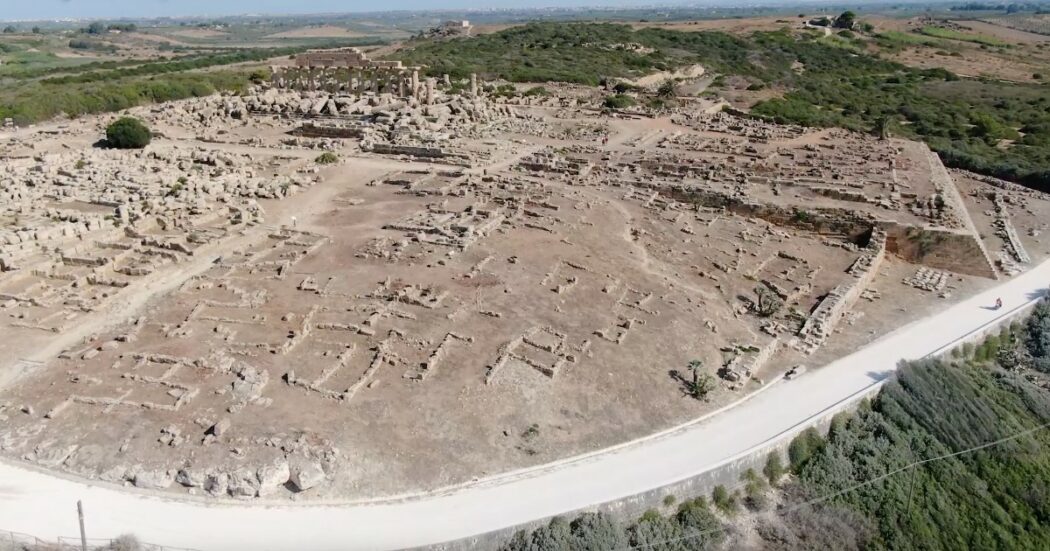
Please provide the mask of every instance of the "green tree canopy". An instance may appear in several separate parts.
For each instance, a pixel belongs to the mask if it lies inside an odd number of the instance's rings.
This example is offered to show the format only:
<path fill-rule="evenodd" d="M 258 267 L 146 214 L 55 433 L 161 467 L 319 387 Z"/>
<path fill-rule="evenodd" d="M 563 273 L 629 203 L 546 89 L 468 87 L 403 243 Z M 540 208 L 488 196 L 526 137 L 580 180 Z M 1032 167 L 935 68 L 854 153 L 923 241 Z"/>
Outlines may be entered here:
<path fill-rule="evenodd" d="M 106 134 L 107 143 L 111 147 L 122 149 L 142 149 L 150 143 L 152 136 L 151 132 L 140 120 L 130 117 L 124 117 L 112 123 L 107 127 Z"/>

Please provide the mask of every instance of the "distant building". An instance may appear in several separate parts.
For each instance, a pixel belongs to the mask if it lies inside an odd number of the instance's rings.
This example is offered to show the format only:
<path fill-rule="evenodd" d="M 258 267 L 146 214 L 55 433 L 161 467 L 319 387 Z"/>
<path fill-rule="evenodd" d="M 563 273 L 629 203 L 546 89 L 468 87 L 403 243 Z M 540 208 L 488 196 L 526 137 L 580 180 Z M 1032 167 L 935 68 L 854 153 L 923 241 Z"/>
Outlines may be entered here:
<path fill-rule="evenodd" d="M 459 20 L 455 21 L 447 21 L 441 24 L 436 30 L 438 34 L 445 36 L 470 35 L 472 31 L 473 27 L 468 20 Z"/>

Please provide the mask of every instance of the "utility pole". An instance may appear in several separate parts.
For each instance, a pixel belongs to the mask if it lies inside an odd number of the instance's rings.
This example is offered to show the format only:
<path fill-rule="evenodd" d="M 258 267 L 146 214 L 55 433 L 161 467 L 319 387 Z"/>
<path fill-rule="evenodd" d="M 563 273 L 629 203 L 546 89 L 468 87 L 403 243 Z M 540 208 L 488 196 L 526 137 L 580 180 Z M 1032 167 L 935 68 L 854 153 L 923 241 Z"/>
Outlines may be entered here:
<path fill-rule="evenodd" d="M 77 502 L 77 507 L 82 548 L 82 551 L 87 551 L 87 543 L 82 502 L 79 499 Z"/>

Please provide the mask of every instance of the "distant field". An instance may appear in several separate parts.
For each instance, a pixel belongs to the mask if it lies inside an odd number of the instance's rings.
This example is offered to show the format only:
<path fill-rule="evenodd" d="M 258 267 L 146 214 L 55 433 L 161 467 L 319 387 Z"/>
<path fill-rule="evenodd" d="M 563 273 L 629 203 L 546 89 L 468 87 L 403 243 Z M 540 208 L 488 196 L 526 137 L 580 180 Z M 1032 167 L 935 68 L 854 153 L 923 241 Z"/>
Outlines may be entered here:
<path fill-rule="evenodd" d="M 886 31 L 876 36 L 890 46 L 916 45 L 941 48 L 952 46 L 949 42 L 929 36 L 925 36 L 909 32 L 893 31 Z"/>
<path fill-rule="evenodd" d="M 181 29 L 173 31 L 169 34 L 190 38 L 208 39 L 228 36 L 228 33 L 211 29 L 189 28 L 187 29 Z"/>
<path fill-rule="evenodd" d="M 99 62 L 103 58 L 87 56 L 70 57 L 60 56 L 50 52 L 30 51 L 22 51 L 11 54 L 2 55 L 3 65 L 0 65 L 0 77 L 17 76 L 31 72 L 41 70 L 53 71 L 78 67 L 95 62 Z"/>
<path fill-rule="evenodd" d="M 1050 35 L 1050 14 L 1018 14 L 1000 17 L 990 17 L 982 18 L 982 20 L 993 24 L 1028 32 L 1043 35 Z"/>
<path fill-rule="evenodd" d="M 1007 42 L 988 36 L 977 34 L 966 33 L 940 27 L 932 26 L 925 26 L 919 32 L 925 35 L 940 38 L 980 44 L 997 47 L 1006 47 L 1010 45 Z"/>
<path fill-rule="evenodd" d="M 964 20 L 966 21 L 952 21 L 962 26 L 967 27 L 980 34 L 993 37 L 1007 42 L 1023 44 L 1034 44 L 1050 42 L 1050 35 L 1042 35 L 985 21 Z"/>
<path fill-rule="evenodd" d="M 266 38 L 274 39 L 279 38 L 315 38 L 319 37 L 326 38 L 360 38 L 367 35 L 352 31 L 345 28 L 329 25 L 305 27 L 281 32 L 269 35 Z"/>

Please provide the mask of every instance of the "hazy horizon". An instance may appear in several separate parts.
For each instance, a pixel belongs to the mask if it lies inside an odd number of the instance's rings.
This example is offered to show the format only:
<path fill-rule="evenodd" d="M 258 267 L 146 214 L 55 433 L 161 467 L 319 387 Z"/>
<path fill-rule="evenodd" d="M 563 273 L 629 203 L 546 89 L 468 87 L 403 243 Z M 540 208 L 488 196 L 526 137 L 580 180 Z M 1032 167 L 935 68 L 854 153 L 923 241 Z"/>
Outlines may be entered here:
<path fill-rule="evenodd" d="M 348 2 L 344 0 L 75 0 L 43 0 L 38 2 L 25 2 L 5 7 L 0 14 L 0 20 L 47 20 L 101 18 L 210 17 L 258 14 L 286 15 L 324 13 L 360 13 L 405 10 L 469 10 L 603 7 L 622 8 L 627 7 L 694 6 L 749 7 L 836 3 L 831 0 L 826 1 L 814 0 L 807 1 L 775 0 L 764 2 L 735 3 L 728 0 L 672 0 L 649 2 L 636 0 L 393 0 L 379 5 L 369 2 Z"/>
<path fill-rule="evenodd" d="M 394 0 L 380 4 L 368 2 L 336 0 L 85 0 L 45 0 L 38 2 L 21 3 L 4 8 L 0 18 L 11 20 L 86 18 L 142 18 L 165 17 L 220 16 L 251 14 L 291 14 L 372 12 L 401 10 L 486 9 L 606 6 L 634 6 L 646 3 L 632 0 L 492 0 L 483 2 L 476 0 Z M 659 2 L 666 5 L 685 2 Z M 716 0 L 709 3 L 720 3 Z"/>

